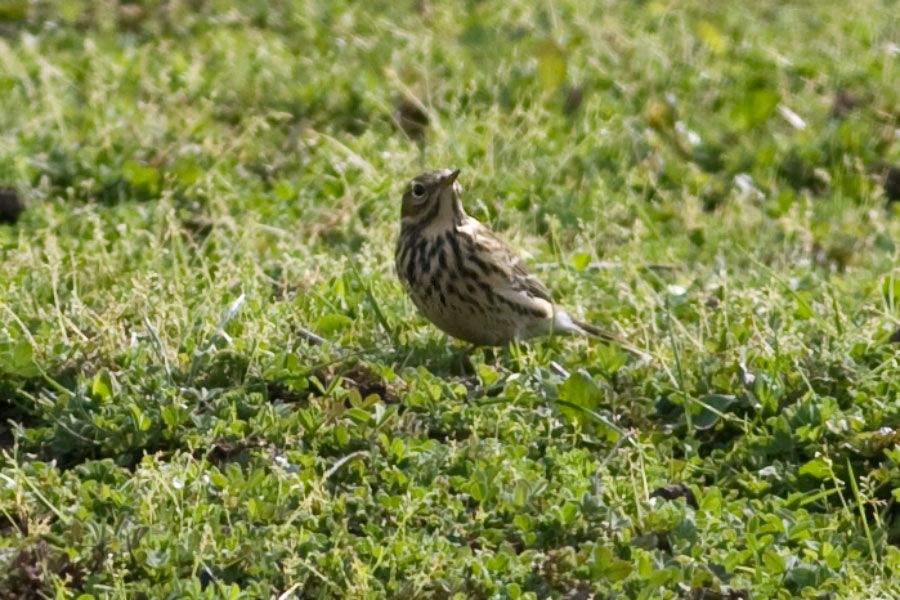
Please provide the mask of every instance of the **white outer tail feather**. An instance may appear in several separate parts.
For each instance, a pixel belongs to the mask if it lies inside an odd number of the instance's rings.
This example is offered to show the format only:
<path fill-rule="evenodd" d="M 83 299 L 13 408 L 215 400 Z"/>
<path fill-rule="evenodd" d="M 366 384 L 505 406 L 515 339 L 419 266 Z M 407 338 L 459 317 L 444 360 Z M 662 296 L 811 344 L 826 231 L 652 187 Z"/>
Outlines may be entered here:
<path fill-rule="evenodd" d="M 629 352 L 645 360 L 651 360 L 653 356 L 639 349 L 618 337 L 590 324 L 577 321 L 564 311 L 555 311 L 551 329 L 553 333 L 573 333 L 598 338 L 608 343 L 612 343 Z"/>
<path fill-rule="evenodd" d="M 590 335 L 588 331 L 579 326 L 572 318 L 569 314 L 564 311 L 556 311 L 553 318 L 552 329 L 552 333 L 574 333 L 586 335 Z"/>

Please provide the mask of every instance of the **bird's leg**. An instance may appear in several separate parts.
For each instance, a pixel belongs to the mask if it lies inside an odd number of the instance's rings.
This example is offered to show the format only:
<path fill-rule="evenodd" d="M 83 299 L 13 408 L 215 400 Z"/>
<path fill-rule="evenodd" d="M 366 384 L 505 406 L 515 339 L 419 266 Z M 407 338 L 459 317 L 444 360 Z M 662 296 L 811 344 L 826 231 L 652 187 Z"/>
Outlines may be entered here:
<path fill-rule="evenodd" d="M 513 339 L 511 342 L 503 347 L 504 362 L 514 365 L 514 370 L 518 371 L 521 368 L 522 350 L 518 339 Z"/>
<path fill-rule="evenodd" d="M 486 346 L 483 347 L 484 363 L 492 365 L 497 361 L 497 356 L 494 347 Z M 473 345 L 473 349 L 475 348 Z"/>
<path fill-rule="evenodd" d="M 474 345 L 471 345 L 458 349 L 453 359 L 453 370 L 457 372 L 462 377 L 468 377 L 474 375 L 476 370 L 471 360 L 471 353 L 478 347 Z"/>

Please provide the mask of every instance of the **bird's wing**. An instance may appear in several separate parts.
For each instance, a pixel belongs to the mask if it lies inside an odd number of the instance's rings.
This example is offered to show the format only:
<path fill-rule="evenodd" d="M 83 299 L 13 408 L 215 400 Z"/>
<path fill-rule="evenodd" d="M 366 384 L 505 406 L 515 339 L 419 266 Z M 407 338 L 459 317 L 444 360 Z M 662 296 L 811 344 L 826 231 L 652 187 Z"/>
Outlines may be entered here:
<path fill-rule="evenodd" d="M 552 295 L 545 285 L 533 274 L 528 269 L 520 258 L 510 246 L 481 223 L 470 217 L 460 228 L 462 233 L 467 234 L 474 246 L 474 252 L 484 264 L 480 264 L 476 261 L 474 267 L 480 270 L 479 275 L 490 285 L 494 292 L 513 302 L 545 311 L 548 317 L 552 310 Z"/>

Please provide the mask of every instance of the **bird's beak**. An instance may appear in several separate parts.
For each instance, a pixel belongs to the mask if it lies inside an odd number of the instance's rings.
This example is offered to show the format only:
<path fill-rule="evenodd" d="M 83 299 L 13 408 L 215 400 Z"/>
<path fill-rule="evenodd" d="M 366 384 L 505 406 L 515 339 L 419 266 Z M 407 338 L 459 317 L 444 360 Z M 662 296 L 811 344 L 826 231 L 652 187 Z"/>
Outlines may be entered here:
<path fill-rule="evenodd" d="M 460 173 L 460 169 L 456 168 L 450 174 L 445 176 L 441 181 L 440 184 L 442 188 L 446 188 L 451 186 L 456 180 Z"/>

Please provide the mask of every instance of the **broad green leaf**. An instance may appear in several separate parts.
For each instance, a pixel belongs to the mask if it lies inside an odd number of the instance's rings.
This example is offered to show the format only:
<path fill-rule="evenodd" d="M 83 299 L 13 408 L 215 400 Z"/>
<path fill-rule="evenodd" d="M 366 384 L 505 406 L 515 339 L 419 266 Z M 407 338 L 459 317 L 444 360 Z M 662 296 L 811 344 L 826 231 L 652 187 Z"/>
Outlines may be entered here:
<path fill-rule="evenodd" d="M 14 346 L 13 350 L 14 366 L 18 374 L 25 376 L 33 376 L 37 374 L 37 370 L 33 358 L 33 349 L 31 343 L 24 339 L 22 339 Z"/>
<path fill-rule="evenodd" d="M 822 457 L 817 457 L 807 462 L 801 466 L 798 472 L 801 475 L 808 475 L 820 480 L 828 478 L 831 476 L 832 470 L 828 461 Z"/>
<path fill-rule="evenodd" d="M 770 549 L 765 552 L 762 557 L 763 563 L 767 571 L 771 575 L 778 575 L 784 572 L 786 565 L 783 557 L 779 555 L 777 551 L 773 549 Z"/>
<path fill-rule="evenodd" d="M 723 54 L 729 49 L 729 41 L 727 37 L 721 33 L 721 31 L 708 21 L 701 21 L 697 26 L 697 33 L 703 43 L 716 54 Z"/>
<path fill-rule="evenodd" d="M 780 95 L 776 90 L 762 88 L 751 90 L 738 100 L 733 107 L 731 114 L 732 121 L 741 129 L 748 129 L 764 123 L 773 113 L 781 99 Z"/>
<path fill-rule="evenodd" d="M 633 571 L 633 565 L 629 562 L 622 559 L 616 556 L 611 549 L 605 546 L 598 546 L 594 551 L 592 570 L 595 574 L 606 578 L 612 581 L 620 581 L 626 578 Z"/>
<path fill-rule="evenodd" d="M 598 346 L 597 354 L 600 365 L 606 374 L 613 374 L 617 372 L 626 364 L 627 360 L 625 354 L 620 347 L 614 344 L 604 344 Z"/>
<path fill-rule="evenodd" d="M 347 416 L 352 420 L 360 425 L 364 425 L 369 423 L 372 417 L 372 415 L 367 411 L 363 409 L 358 407 L 354 407 L 347 411 Z"/>
<path fill-rule="evenodd" d="M 569 525 L 578 517 L 579 511 L 578 505 L 572 502 L 566 502 L 560 510 L 560 517 L 562 525 Z"/>
<path fill-rule="evenodd" d="M 91 388 L 91 394 L 96 398 L 103 402 L 108 401 L 112 395 L 112 384 L 109 372 L 105 369 L 102 369 L 96 373 L 92 381 Z"/>
<path fill-rule="evenodd" d="M 170 429 L 175 428 L 179 422 L 179 418 L 178 409 L 173 406 L 163 406 L 160 411 L 163 422 Z"/>
<path fill-rule="evenodd" d="M 489 365 L 484 363 L 478 364 L 478 370 L 479 376 L 485 386 L 489 386 L 498 380 L 499 375 L 496 369 Z"/>
<path fill-rule="evenodd" d="M 225 489 L 228 485 L 228 481 L 226 477 L 217 469 L 213 467 L 209 472 L 210 481 L 219 489 Z"/>
<path fill-rule="evenodd" d="M 700 510 L 709 513 L 714 516 L 720 514 L 722 503 L 722 495 L 720 489 L 717 487 L 711 487 L 704 490 L 699 505 Z"/>
<path fill-rule="evenodd" d="M 721 419 L 721 415 L 727 413 L 730 407 L 734 405 L 738 400 L 732 395 L 710 394 L 700 398 L 703 407 L 700 413 L 692 418 L 692 422 L 695 429 L 700 430 L 706 430 L 712 428 Z"/>
<path fill-rule="evenodd" d="M 570 261 L 574 268 L 579 271 L 583 271 L 590 263 L 590 255 L 585 253 L 580 253 L 573 255 Z"/>
<path fill-rule="evenodd" d="M 148 431 L 152 425 L 152 421 L 146 417 L 140 407 L 136 404 L 132 404 L 128 407 L 134 420 L 135 425 L 139 431 Z"/>
<path fill-rule="evenodd" d="M 302 409 L 297 412 L 297 418 L 303 428 L 307 433 L 311 434 L 318 430 L 321 423 L 314 415 L 311 409 Z"/>
<path fill-rule="evenodd" d="M 33 359 L 33 349 L 30 342 L 24 339 L 14 341 L 0 341 L 0 372 L 3 372 L 21 377 L 28 378 L 37 376 L 40 372 Z"/>
<path fill-rule="evenodd" d="M 560 399 L 582 407 L 593 409 L 597 406 L 602 399 L 602 392 L 587 372 L 580 370 L 572 374 L 559 388 L 559 395 Z"/>
<path fill-rule="evenodd" d="M 57 0 L 59 12 L 63 20 L 72 23 L 78 20 L 86 7 L 82 1 L 78 0 Z M 4 2 L 0 2 L 1 5 Z"/>
<path fill-rule="evenodd" d="M 566 80 L 567 70 L 567 59 L 565 51 L 553 40 L 546 40 L 539 45 L 537 53 L 538 61 L 538 76 L 539 82 L 543 90 L 550 92 L 556 91 L 563 85 Z"/>
<path fill-rule="evenodd" d="M 146 166 L 134 161 L 128 161 L 123 166 L 122 170 L 124 178 L 135 188 L 142 189 L 152 194 L 157 193 L 160 179 L 160 172 L 155 168 Z"/>
<path fill-rule="evenodd" d="M 353 323 L 352 319 L 343 314 L 330 314 L 324 316 L 317 320 L 314 327 L 316 331 L 324 335 L 335 333 L 348 327 Z"/>
<path fill-rule="evenodd" d="M 531 493 L 531 486 L 525 479 L 521 479 L 516 482 L 513 491 L 513 502 L 516 507 L 522 508 L 526 505 Z"/>

